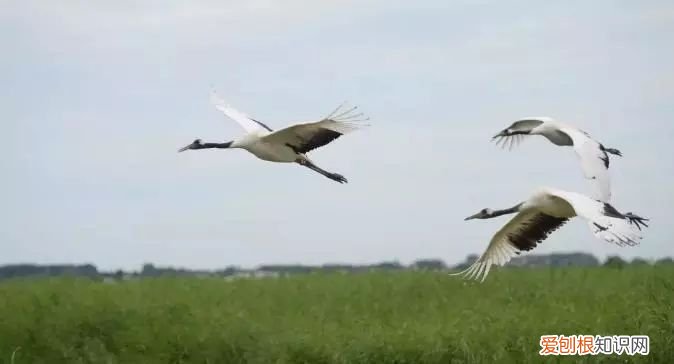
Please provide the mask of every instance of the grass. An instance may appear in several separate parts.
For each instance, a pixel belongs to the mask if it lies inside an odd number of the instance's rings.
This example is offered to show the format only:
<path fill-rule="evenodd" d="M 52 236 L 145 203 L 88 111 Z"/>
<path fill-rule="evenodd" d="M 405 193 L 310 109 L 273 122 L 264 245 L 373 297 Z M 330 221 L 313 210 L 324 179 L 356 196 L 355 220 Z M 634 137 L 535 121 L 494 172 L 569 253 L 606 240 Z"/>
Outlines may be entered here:
<path fill-rule="evenodd" d="M 540 363 L 538 339 L 544 334 L 650 335 L 650 356 L 547 357 L 548 361 L 579 362 L 635 362 L 668 363 L 674 356 L 674 266 L 645 266 L 622 269 L 511 269 L 494 271 L 484 284 L 468 283 L 441 273 L 399 272 L 352 275 L 309 275 L 278 279 L 244 280 L 158 278 L 110 284 L 81 279 L 12 280 L 0 282 L 0 363 L 398 363 Z"/>

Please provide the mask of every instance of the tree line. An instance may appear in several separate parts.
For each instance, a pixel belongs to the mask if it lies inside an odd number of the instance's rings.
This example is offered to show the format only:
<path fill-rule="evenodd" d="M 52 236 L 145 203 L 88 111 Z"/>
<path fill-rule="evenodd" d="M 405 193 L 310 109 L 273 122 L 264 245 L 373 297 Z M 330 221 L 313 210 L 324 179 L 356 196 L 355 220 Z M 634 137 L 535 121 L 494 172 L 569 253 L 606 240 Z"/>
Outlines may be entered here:
<path fill-rule="evenodd" d="M 93 264 L 73 265 L 66 264 L 60 265 L 16 264 L 0 266 L 0 279 L 24 277 L 41 277 L 70 276 L 107 279 L 128 279 L 146 277 L 173 276 L 222 277 L 271 277 L 298 274 L 325 273 L 358 273 L 374 271 L 414 270 L 429 271 L 447 271 L 464 269 L 478 259 L 478 255 L 470 255 L 461 264 L 450 266 L 440 259 L 420 259 L 407 266 L 396 261 L 357 265 L 353 264 L 335 264 L 313 265 L 290 264 L 286 265 L 263 265 L 253 269 L 246 269 L 233 266 L 217 270 L 197 270 L 168 267 L 158 267 L 150 263 L 144 264 L 139 271 L 127 271 L 119 270 L 112 272 L 99 271 Z M 579 266 L 590 267 L 603 266 L 615 268 L 620 268 L 631 265 L 655 265 L 673 264 L 672 258 L 664 258 L 653 261 L 638 258 L 628 261 L 618 256 L 612 256 L 602 262 L 592 255 L 584 253 L 569 253 L 567 254 L 531 255 L 513 258 L 508 266 L 527 267 L 537 267 L 552 266 L 556 267 L 571 266 Z"/>

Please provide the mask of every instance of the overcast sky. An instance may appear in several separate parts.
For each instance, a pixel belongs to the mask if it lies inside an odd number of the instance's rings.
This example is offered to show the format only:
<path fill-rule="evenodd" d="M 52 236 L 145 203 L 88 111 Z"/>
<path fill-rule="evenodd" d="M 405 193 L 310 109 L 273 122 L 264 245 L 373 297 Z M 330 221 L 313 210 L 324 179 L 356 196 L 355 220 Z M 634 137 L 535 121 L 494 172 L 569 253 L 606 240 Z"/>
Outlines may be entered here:
<path fill-rule="evenodd" d="M 585 251 L 604 257 L 608 255 L 655 258 L 674 255 L 673 224 L 669 214 L 674 205 L 674 121 L 674 4 L 670 1 L 389 1 L 144 1 L 0 1 L 0 127 L 2 131 L 0 233 L 0 264 L 27 262 L 52 263 L 93 263 L 104 269 L 138 269 L 143 262 L 195 268 L 248 267 L 266 263 L 361 263 L 395 259 L 405 263 L 421 258 L 441 258 L 452 264 L 463 260 L 467 254 L 483 252 L 493 234 L 508 218 L 463 222 L 463 218 L 485 207 L 508 208 L 542 185 L 587 193 L 591 192 L 571 148 L 560 149 L 539 138 L 531 138 L 510 153 L 490 144 L 490 137 L 519 117 L 547 115 L 580 126 L 608 146 L 624 152 L 612 165 L 614 206 L 652 218 L 652 225 L 639 248 L 620 248 L 594 239 L 584 222 L 574 220 L 545 241 L 534 253 Z M 371 116 L 371 127 L 346 136 L 310 155 L 320 167 L 346 175 L 350 183 L 343 186 L 300 166 L 264 162 L 241 150 L 176 153 L 177 149 L 198 137 L 208 141 L 231 140 L 243 131 L 211 106 L 208 95 L 213 87 L 231 104 L 276 129 L 295 121 L 320 118 L 346 99 Z"/>

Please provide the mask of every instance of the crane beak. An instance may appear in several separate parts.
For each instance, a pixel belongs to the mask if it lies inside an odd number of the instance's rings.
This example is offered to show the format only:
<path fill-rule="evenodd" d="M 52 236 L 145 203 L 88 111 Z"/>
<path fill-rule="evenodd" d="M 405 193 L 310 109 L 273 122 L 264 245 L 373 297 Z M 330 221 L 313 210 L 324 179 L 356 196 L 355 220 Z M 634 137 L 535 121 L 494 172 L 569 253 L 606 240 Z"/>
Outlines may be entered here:
<path fill-rule="evenodd" d="M 193 149 L 197 149 L 196 147 L 200 145 L 201 144 L 201 140 L 199 139 L 197 139 L 185 147 L 179 149 L 178 152 L 183 152 L 187 150 Z"/>
<path fill-rule="evenodd" d="M 465 218 L 464 221 L 466 221 L 479 218 L 481 215 L 481 213 L 476 213 L 478 214 L 475 214 Z"/>

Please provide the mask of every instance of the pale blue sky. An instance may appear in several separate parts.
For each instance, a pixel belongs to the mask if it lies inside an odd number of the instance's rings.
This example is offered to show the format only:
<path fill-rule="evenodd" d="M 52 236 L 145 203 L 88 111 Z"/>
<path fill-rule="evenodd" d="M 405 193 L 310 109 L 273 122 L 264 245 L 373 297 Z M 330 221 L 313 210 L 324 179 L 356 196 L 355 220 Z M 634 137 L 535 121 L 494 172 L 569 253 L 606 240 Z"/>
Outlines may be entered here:
<path fill-rule="evenodd" d="M 583 222 L 573 221 L 542 244 L 535 253 L 586 251 L 602 257 L 616 254 L 651 258 L 674 255 L 670 209 L 674 206 L 672 140 L 674 136 L 674 4 L 670 1 L 415 1 L 166 1 L 93 3 L 89 1 L 0 1 L 0 84 L 0 126 L 5 142 L 0 156 L 2 203 L 0 214 L 0 264 L 23 262 L 91 262 L 104 269 L 137 268 L 144 262 L 200 268 L 281 263 L 369 262 L 437 257 L 453 264 L 484 250 L 491 236 L 507 219 L 463 222 L 463 218 L 484 207 L 505 208 L 523 199 L 539 184 L 589 193 L 572 150 L 555 148 L 544 140 L 531 139 L 510 153 L 490 145 L 490 137 L 518 117 L 547 115 L 582 127 L 608 146 L 620 149 L 626 156 L 613 162 L 614 205 L 652 218 L 652 224 L 640 248 L 620 248 L 595 240 Z M 372 127 L 345 137 L 311 155 L 322 168 L 344 174 L 351 182 L 343 186 L 301 167 L 263 162 L 242 151 L 210 151 L 176 154 L 176 149 L 198 137 L 211 141 L 229 140 L 240 133 L 238 126 L 218 113 L 207 100 L 212 86 L 233 105 L 274 127 L 322 116 L 346 99 L 370 115 Z"/>

